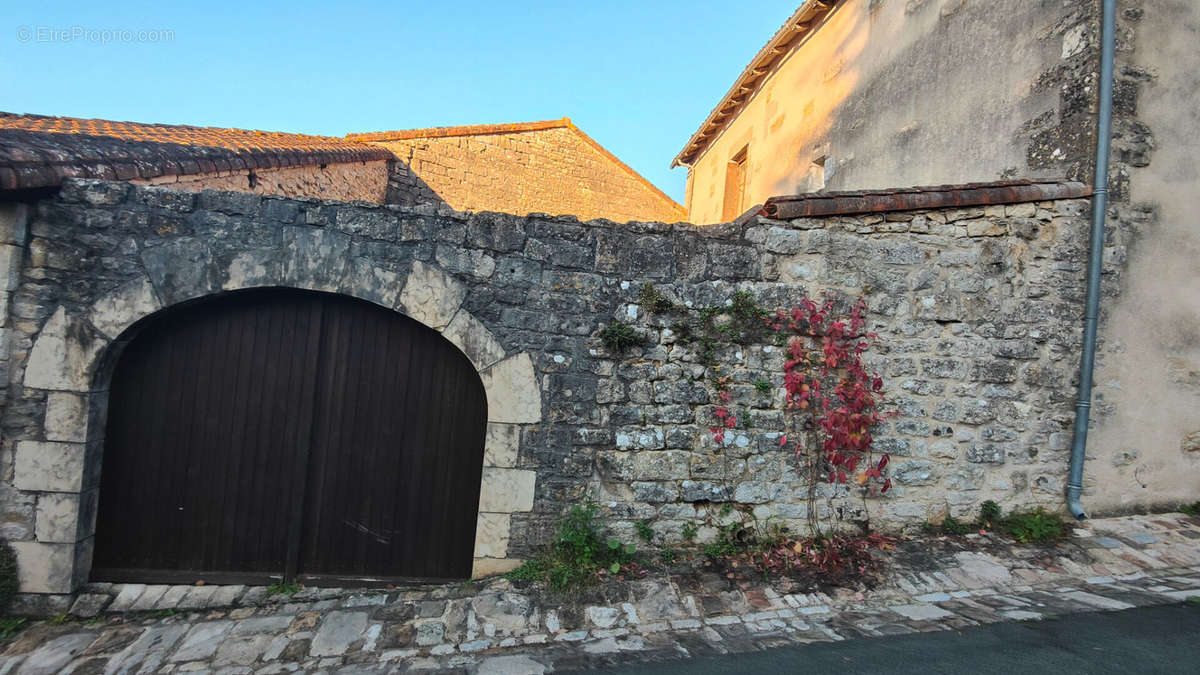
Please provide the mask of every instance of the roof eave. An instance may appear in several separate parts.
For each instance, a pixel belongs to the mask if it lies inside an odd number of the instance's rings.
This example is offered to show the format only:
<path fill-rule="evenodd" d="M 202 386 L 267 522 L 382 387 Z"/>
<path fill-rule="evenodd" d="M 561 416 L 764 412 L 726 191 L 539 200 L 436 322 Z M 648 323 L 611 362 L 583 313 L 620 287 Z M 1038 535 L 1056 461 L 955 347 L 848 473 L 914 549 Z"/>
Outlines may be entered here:
<path fill-rule="evenodd" d="M 376 132 L 347 133 L 346 140 L 369 143 L 426 138 L 437 138 L 514 133 L 545 130 L 556 128 L 568 128 L 574 126 L 568 116 L 558 119 L 519 123 L 491 124 L 452 126 Z"/>
<path fill-rule="evenodd" d="M 756 93 L 758 88 L 770 75 L 788 52 L 806 36 L 815 30 L 819 21 L 832 10 L 839 0 L 805 0 L 748 64 L 726 93 L 672 161 L 670 167 L 691 166 L 695 160 L 707 147 L 710 141 L 721 133 L 728 124 L 740 114 L 742 107 Z"/>

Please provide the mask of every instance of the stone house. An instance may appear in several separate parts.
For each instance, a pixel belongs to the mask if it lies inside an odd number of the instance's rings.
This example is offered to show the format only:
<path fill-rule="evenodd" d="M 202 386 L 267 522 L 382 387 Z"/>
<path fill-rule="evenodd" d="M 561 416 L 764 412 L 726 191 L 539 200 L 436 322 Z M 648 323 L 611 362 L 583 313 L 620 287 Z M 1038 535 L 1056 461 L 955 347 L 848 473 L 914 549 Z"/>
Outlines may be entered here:
<path fill-rule="evenodd" d="M 605 218 L 621 222 L 633 220 L 674 222 L 686 219 L 683 208 L 573 124 L 569 118 L 526 123 L 446 127 L 347 135 L 351 139 L 387 148 L 445 203 L 459 211 L 495 211 L 523 215 L 530 213 L 567 214 L 586 219 Z M 399 198 L 390 203 L 403 203 Z"/>
<path fill-rule="evenodd" d="M 725 222 L 779 195 L 996 180 L 1012 176 L 1090 182 L 1093 176 L 1099 68 L 1100 2 L 1094 0 L 979 2 L 971 0 L 805 0 L 753 58 L 673 161 L 688 168 L 686 206 L 693 223 Z M 1194 2 L 1118 0 L 1115 93 L 1106 257 L 1128 266 L 1106 277 L 1086 484 L 1092 508 L 1118 509 L 1196 499 L 1200 478 L 1200 300 L 1196 258 L 1200 251 L 1200 178 L 1195 170 L 1200 116 L 1190 94 L 1200 86 L 1200 51 L 1191 48 L 1200 34 L 1200 9 Z M 1050 444 L 1061 450 L 1070 435 L 1054 435 Z"/>
<path fill-rule="evenodd" d="M 441 203 L 461 211 L 567 214 L 588 218 L 673 222 L 685 219 L 683 208 L 566 119 L 527 123 L 468 126 L 358 134 L 340 138 L 299 134 L 0 113 L 4 166 L 0 168 L 0 190 L 27 190 L 57 187 L 67 177 L 105 178 L 189 190 L 218 189 L 267 194 L 407 205 Z"/>

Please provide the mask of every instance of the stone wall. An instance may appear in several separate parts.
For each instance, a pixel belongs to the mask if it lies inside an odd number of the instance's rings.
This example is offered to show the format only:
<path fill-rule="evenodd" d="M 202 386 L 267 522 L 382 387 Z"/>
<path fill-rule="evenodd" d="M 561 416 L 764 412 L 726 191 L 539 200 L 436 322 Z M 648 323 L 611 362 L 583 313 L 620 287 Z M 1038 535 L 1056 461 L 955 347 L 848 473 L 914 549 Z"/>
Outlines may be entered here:
<path fill-rule="evenodd" d="M 11 311 L 12 296 L 20 280 L 23 259 L 27 242 L 27 222 L 31 207 L 23 203 L 0 203 L 0 268 L 4 275 L 4 285 L 0 295 L 0 304 L 4 310 L 0 318 L 0 377 L 6 385 L 9 380 L 10 346 L 15 314 Z M 6 441 L 0 446 L 0 538 L 12 541 L 31 540 L 34 536 L 36 494 L 15 489 L 12 481 L 13 464 L 12 445 Z M 0 392 L 0 407 L 7 408 L 8 386 Z"/>
<path fill-rule="evenodd" d="M 415 203 L 413 177 L 425 183 L 438 198 L 459 211 L 495 211 L 522 215 L 531 213 L 572 214 L 584 219 L 605 218 L 620 221 L 632 220 L 674 222 L 686 217 L 681 207 L 567 122 L 559 126 L 535 130 L 371 141 L 393 152 L 399 159 L 392 182 L 395 193 L 388 203 Z"/>
<path fill-rule="evenodd" d="M 392 161 L 374 161 L 287 167 L 274 169 L 241 170 L 203 174 L 169 175 L 153 179 L 133 179 L 131 183 L 153 185 L 182 190 L 198 191 L 206 189 L 240 191 L 263 195 L 274 195 L 286 197 L 309 197 L 327 200 L 385 202 Z"/>
<path fill-rule="evenodd" d="M 1071 200 L 777 222 L 761 218 L 712 228 L 459 212 L 436 206 L 374 206 L 205 191 L 195 193 L 93 181 L 70 181 L 58 197 L 38 203 L 24 241 L 24 267 L 13 272 L 8 397 L 0 422 L 6 533 L 16 542 L 26 592 L 66 594 L 87 576 L 106 401 L 106 370 L 129 325 L 163 307 L 197 297 L 254 286 L 287 286 L 349 294 L 401 311 L 440 331 L 475 362 L 488 395 L 489 424 L 476 551 L 476 574 L 507 569 L 545 539 L 562 510 L 588 496 L 598 500 L 629 538 L 635 520 L 649 519 L 668 541 L 676 541 L 685 522 L 704 523 L 717 504 L 733 503 L 802 527 L 807 499 L 794 463 L 776 442 L 782 426 L 781 353 L 775 344 L 730 345 L 717 351 L 718 366 L 732 381 L 732 405 L 752 422 L 716 446 L 708 429 L 713 411 L 712 370 L 701 364 L 697 346 L 678 339 L 669 316 L 648 313 L 636 300 L 645 282 L 675 303 L 697 309 L 725 306 L 737 291 L 749 292 L 763 307 L 791 307 L 804 292 L 864 293 L 882 343 L 869 362 L 883 375 L 889 404 L 897 413 L 880 431 L 879 450 L 891 453 L 894 490 L 865 504 L 877 527 L 912 526 L 945 513 L 966 514 L 990 497 L 1009 507 L 1062 507 L 1079 328 L 1088 202 Z M 598 333 L 620 319 L 652 339 L 650 345 L 621 354 L 608 353 Z M 858 500 L 821 503 L 860 510 Z M 768 394 L 753 386 L 759 378 L 772 383 Z M 701 542 L 715 534 L 702 526 Z"/>

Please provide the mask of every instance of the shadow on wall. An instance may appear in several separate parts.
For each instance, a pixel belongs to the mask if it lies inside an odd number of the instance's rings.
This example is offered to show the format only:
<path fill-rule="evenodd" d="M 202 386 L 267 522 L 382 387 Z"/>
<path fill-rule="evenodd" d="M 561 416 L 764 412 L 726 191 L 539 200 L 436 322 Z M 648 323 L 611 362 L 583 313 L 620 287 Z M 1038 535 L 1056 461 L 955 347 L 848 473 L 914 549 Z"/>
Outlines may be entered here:
<path fill-rule="evenodd" d="M 859 1 L 839 4 L 810 42 L 788 58 L 804 57 L 805 71 L 777 84 L 770 95 L 789 116 L 767 120 L 777 131 L 776 147 L 795 148 L 798 154 L 785 173 L 774 178 L 770 194 L 788 194 L 818 189 L 851 190 L 996 180 L 1014 170 L 1022 177 L 1088 180 L 1086 164 L 1038 154 L 1037 140 L 1048 136 L 1068 157 L 1089 157 L 1089 134 L 1071 135 L 1059 129 L 1087 127 L 1080 116 L 1060 119 L 1058 88 L 1044 86 L 1040 78 L 1070 64 L 1058 33 L 1030 31 L 1029 26 L 1052 26 L 1059 16 L 1041 3 L 1021 3 L 1000 16 L 990 6 L 949 1 L 874 5 Z M 1008 62 L 998 71 L 994 64 Z"/>
<path fill-rule="evenodd" d="M 397 158 L 389 161 L 387 167 L 387 185 L 383 203 L 391 205 L 412 206 L 420 204 L 450 205 L 430 186 L 413 171 L 408 163 Z"/>

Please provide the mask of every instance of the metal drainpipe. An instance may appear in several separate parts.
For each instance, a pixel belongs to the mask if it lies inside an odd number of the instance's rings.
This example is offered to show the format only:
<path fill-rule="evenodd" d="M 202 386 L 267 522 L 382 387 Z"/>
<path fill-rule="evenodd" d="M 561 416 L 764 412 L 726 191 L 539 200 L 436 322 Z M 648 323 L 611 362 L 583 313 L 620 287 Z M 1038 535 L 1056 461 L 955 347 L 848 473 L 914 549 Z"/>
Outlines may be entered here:
<path fill-rule="evenodd" d="M 1115 38 L 1115 0 L 1103 0 L 1102 7 L 1100 79 L 1096 154 L 1089 253 L 1083 347 L 1080 364 L 1078 394 L 1068 481 L 1066 493 L 1068 509 L 1075 518 L 1081 520 L 1088 518 L 1080 502 L 1091 404 L 1101 286 L 1101 279 L 1110 149 Z"/>

